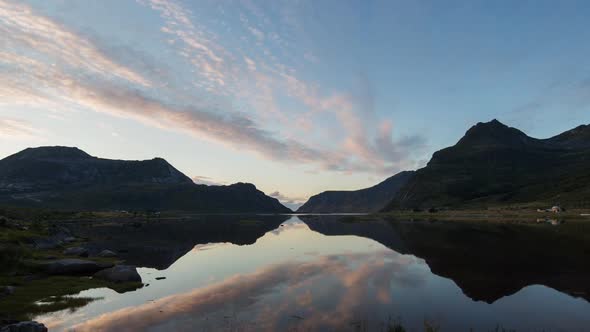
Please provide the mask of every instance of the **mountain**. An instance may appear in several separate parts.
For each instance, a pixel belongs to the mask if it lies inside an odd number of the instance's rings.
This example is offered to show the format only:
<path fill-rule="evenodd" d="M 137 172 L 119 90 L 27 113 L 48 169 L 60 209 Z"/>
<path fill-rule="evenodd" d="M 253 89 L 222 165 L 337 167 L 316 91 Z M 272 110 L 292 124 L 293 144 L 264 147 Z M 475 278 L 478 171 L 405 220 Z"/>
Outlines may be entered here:
<path fill-rule="evenodd" d="M 590 130 L 590 126 L 581 126 L 548 139 L 537 139 L 528 136 L 521 131 L 507 126 L 496 120 L 486 123 L 479 123 L 468 130 L 456 145 L 436 152 L 426 167 L 417 171 L 414 177 L 403 186 L 383 211 L 388 211 L 401 209 L 437 207 L 460 208 L 478 208 L 516 204 L 525 204 L 543 206 L 562 204 L 572 207 L 590 207 Z"/>
<path fill-rule="evenodd" d="M 311 197 L 308 201 L 297 210 L 298 213 L 351 213 L 376 212 L 382 209 L 394 197 L 397 192 L 415 173 L 411 171 L 406 171 L 397 174 L 372 187 L 355 191 L 327 191 Z"/>
<path fill-rule="evenodd" d="M 7 205 L 77 210 L 112 210 L 116 209 L 129 210 L 174 210 L 208 212 L 255 212 L 286 213 L 291 212 L 277 200 L 267 196 L 252 184 L 240 183 L 227 186 L 214 186 L 198 185 L 163 159 L 159 158 L 143 161 L 110 160 L 94 157 L 76 148 L 62 147 L 30 148 L 0 160 L 0 204 Z"/>

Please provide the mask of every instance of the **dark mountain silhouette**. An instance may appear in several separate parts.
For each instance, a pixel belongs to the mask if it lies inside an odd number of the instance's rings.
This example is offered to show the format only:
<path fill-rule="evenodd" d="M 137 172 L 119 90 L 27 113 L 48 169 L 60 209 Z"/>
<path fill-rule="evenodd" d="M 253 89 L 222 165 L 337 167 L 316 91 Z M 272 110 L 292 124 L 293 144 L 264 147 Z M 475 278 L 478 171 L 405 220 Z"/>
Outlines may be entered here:
<path fill-rule="evenodd" d="M 214 186 L 198 185 L 163 159 L 159 158 L 143 161 L 128 161 L 103 159 L 91 156 L 77 148 L 59 147 L 29 148 L 0 161 L 0 204 L 6 205 L 79 210 L 97 210 L 113 209 L 136 210 L 174 210 L 208 212 L 254 212 L 287 213 L 291 211 L 275 199 L 267 196 L 252 184 L 240 183 L 227 186 Z"/>
<path fill-rule="evenodd" d="M 399 173 L 372 187 L 360 190 L 352 191 L 327 191 L 311 197 L 308 201 L 297 210 L 298 213 L 348 213 L 377 212 L 386 206 L 391 200 L 402 186 L 413 176 L 414 172 L 409 171 Z"/>
<path fill-rule="evenodd" d="M 513 204 L 531 204 L 543 206 L 559 203 L 573 207 L 590 207 L 590 126 L 582 126 L 548 139 L 538 139 L 530 137 L 520 131 L 494 120 L 487 123 L 479 123 L 467 131 L 465 135 L 456 145 L 436 152 L 426 167 L 417 171 L 414 177 L 403 186 L 384 210 L 437 207 L 462 208 L 474 207 L 475 208 Z"/>

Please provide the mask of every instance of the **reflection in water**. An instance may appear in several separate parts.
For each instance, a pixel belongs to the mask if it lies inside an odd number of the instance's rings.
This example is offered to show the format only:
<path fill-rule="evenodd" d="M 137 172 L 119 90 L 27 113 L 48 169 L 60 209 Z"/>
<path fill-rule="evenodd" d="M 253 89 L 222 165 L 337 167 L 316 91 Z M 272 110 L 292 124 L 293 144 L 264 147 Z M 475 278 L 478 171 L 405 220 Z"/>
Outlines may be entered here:
<path fill-rule="evenodd" d="M 228 242 L 239 245 L 255 244 L 256 240 L 268 232 L 277 228 L 290 217 L 281 215 L 249 216 L 223 215 L 202 215 L 192 217 L 190 219 L 149 221 L 144 223 L 137 223 L 124 220 L 99 224 L 74 223 L 68 226 L 77 234 L 84 238 L 91 239 L 90 248 L 108 248 L 122 254 L 120 255 L 128 264 L 159 269 L 165 269 L 192 249 L 196 244 L 219 243 Z"/>
<path fill-rule="evenodd" d="M 267 266 L 249 274 L 232 276 L 220 282 L 183 294 L 170 296 L 137 307 L 125 309 L 93 319 L 76 327 L 79 331 L 96 331 L 102 329 L 115 331 L 152 329 L 157 330 L 187 330 L 203 328 L 222 329 L 226 323 L 244 327 L 252 326 L 258 330 L 281 331 L 294 323 L 305 331 L 311 328 L 320 330 L 339 327 L 343 320 L 349 322 L 376 314 L 369 310 L 368 304 L 391 304 L 391 283 L 407 287 L 415 287 L 423 281 L 423 274 L 419 266 L 414 270 L 403 265 L 416 264 L 415 259 L 384 251 L 371 253 L 328 256 L 320 256 L 310 262 L 276 264 Z M 362 311 L 363 317 L 354 317 Z M 329 293 L 329 298 L 324 298 Z"/>
<path fill-rule="evenodd" d="M 424 259 L 434 274 L 452 279 L 471 299 L 491 303 L 517 292 L 526 286 L 538 284 L 547 286 L 568 294 L 590 300 L 590 263 L 590 223 L 575 223 L 563 224 L 556 228 L 546 225 L 448 222 L 409 222 L 365 221 L 361 223 L 340 222 L 338 217 L 319 217 L 311 216 L 301 218 L 312 230 L 328 235 L 357 235 L 372 239 L 399 253 L 410 254 Z"/>
<path fill-rule="evenodd" d="M 583 329 L 590 325 L 590 303 L 582 299 L 577 299 L 543 286 L 528 286 L 513 295 L 486 303 L 472 300 L 451 280 L 433 274 L 426 262 L 441 265 L 443 255 L 435 255 L 427 248 L 444 243 L 439 237 L 452 238 L 458 230 L 444 225 L 405 225 L 377 222 L 358 224 L 323 218 L 306 217 L 302 223 L 296 216 L 261 236 L 251 245 L 241 246 L 225 242 L 198 245 L 163 271 L 150 268 L 141 269 L 142 277 L 150 286 L 131 293 L 119 294 L 102 289 L 83 292 L 81 296 L 105 297 L 72 314 L 63 312 L 37 318 L 54 330 L 73 328 L 77 331 L 135 331 L 140 330 L 163 331 L 327 331 L 355 330 L 359 325 L 370 331 L 381 331 L 388 320 L 400 318 L 405 327 L 422 328 L 424 320 L 434 321 L 445 330 L 491 330 L 498 324 L 520 330 Z M 455 268 L 460 261 L 450 244 L 438 248 L 453 258 L 447 262 Z M 421 243 L 416 237 L 421 232 L 425 241 L 433 241 L 430 245 Z M 485 283 L 490 280 L 477 275 L 477 263 L 473 275 Z M 417 250 L 416 255 L 406 254 L 411 250 Z M 163 276 L 167 278 L 158 282 L 155 278 Z M 492 232 L 484 237 L 498 235 Z"/>

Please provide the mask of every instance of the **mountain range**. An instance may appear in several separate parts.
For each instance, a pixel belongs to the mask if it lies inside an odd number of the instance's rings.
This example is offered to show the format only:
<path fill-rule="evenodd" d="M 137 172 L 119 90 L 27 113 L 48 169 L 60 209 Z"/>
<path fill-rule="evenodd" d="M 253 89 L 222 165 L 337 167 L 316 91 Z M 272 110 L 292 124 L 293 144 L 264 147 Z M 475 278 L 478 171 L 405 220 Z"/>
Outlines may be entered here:
<path fill-rule="evenodd" d="M 198 185 L 163 159 L 157 158 L 151 160 L 139 161 L 111 160 L 94 157 L 79 149 L 66 147 L 42 147 L 23 150 L 0 161 L 0 204 L 4 205 L 79 210 L 169 210 L 204 212 L 247 212 L 288 213 L 292 211 L 282 205 L 277 199 L 267 196 L 252 184 L 238 183 L 227 186 L 214 186 Z"/>
<path fill-rule="evenodd" d="M 436 208 L 464 209 L 514 205 L 544 207 L 558 204 L 581 208 L 590 206 L 590 125 L 583 125 L 548 139 L 538 139 L 530 137 L 518 129 L 507 126 L 496 120 L 485 123 L 479 123 L 469 129 L 457 144 L 434 153 L 427 166 L 414 172 L 403 172 L 371 188 L 347 192 L 325 192 L 312 197 L 297 212 L 368 212 Z M 403 174 L 399 181 L 393 180 Z M 376 197 L 367 201 L 366 197 Z"/>
<path fill-rule="evenodd" d="M 311 197 L 297 212 L 302 213 L 337 213 L 370 212 L 433 208 L 464 209 L 514 205 L 536 207 L 545 207 L 558 204 L 574 208 L 590 208 L 590 125 L 583 125 L 548 139 L 531 138 L 521 131 L 495 120 L 476 124 L 453 146 L 435 152 L 426 166 L 416 171 L 401 172 L 372 187 L 355 191 L 327 191 Z M 77 148 L 59 147 L 43 147 L 24 150 L 0 161 L 0 205 L 80 210 L 170 210 L 214 213 L 221 212 L 229 213 L 248 212 L 287 213 L 292 212 L 277 200 L 266 195 L 251 184 L 239 183 L 227 186 L 213 186 L 199 185 L 161 158 L 142 161 L 111 160 L 94 157 Z"/>

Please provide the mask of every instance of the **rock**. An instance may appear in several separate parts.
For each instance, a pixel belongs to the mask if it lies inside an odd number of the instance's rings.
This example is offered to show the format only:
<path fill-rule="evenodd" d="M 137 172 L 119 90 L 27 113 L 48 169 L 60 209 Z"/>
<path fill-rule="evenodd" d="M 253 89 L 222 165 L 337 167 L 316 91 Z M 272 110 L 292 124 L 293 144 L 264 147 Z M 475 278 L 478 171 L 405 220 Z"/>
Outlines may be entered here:
<path fill-rule="evenodd" d="M 13 295 L 16 289 L 14 286 L 0 286 L 0 299 L 2 299 L 7 296 Z"/>
<path fill-rule="evenodd" d="M 65 243 L 72 243 L 69 241 L 76 240 L 71 234 L 70 230 L 62 226 L 58 226 L 52 225 L 48 231 L 50 235 L 49 237 L 37 239 L 33 240 L 33 246 L 37 249 L 45 250 L 50 249 L 54 249 L 60 247 Z"/>
<path fill-rule="evenodd" d="M 36 249 L 45 250 L 50 249 L 54 249 L 59 247 L 63 244 L 62 240 L 55 238 L 42 238 L 40 239 L 35 239 L 33 244 Z"/>
<path fill-rule="evenodd" d="M 0 287 L 0 296 L 5 295 L 3 296 L 10 295 L 14 294 L 16 287 L 12 286 L 11 286 L 2 286 L 4 287 Z"/>
<path fill-rule="evenodd" d="M 69 248 L 64 251 L 63 253 L 64 255 L 73 256 L 84 257 L 88 257 L 88 251 L 86 248 L 78 247 L 72 247 L 74 248 Z"/>
<path fill-rule="evenodd" d="M 96 262 L 86 260 L 74 259 L 61 259 L 47 264 L 45 266 L 47 273 L 54 275 L 91 275 L 99 271 L 114 266 L 111 264 L 100 264 Z"/>
<path fill-rule="evenodd" d="M 76 242 L 77 239 L 74 237 L 72 237 L 70 236 L 65 238 L 64 237 L 63 242 L 68 243 Z"/>
<path fill-rule="evenodd" d="M 141 282 L 142 280 L 135 266 L 122 265 L 118 265 L 111 268 L 103 270 L 95 274 L 94 277 L 105 280 L 113 282 Z"/>
<path fill-rule="evenodd" d="M 8 325 L 19 323 L 21 321 L 10 319 L 1 319 L 0 317 L 0 330 L 4 327 Z"/>
<path fill-rule="evenodd" d="M 5 326 L 0 329 L 0 332 L 46 332 L 49 330 L 42 324 L 37 322 L 31 321 L 24 321 L 26 322 L 21 322 Z"/>
<path fill-rule="evenodd" d="M 106 258 L 116 257 L 118 256 L 115 252 L 108 250 L 103 250 L 96 256 Z"/>
<path fill-rule="evenodd" d="M 64 238 L 72 236 L 71 233 L 71 231 L 67 228 L 63 226 L 52 225 L 48 230 L 49 234 L 56 237 L 60 237 Z"/>
<path fill-rule="evenodd" d="M 26 282 L 30 282 L 31 281 L 43 279 L 44 278 L 40 275 L 34 274 L 30 274 L 22 277 L 22 280 Z"/>

